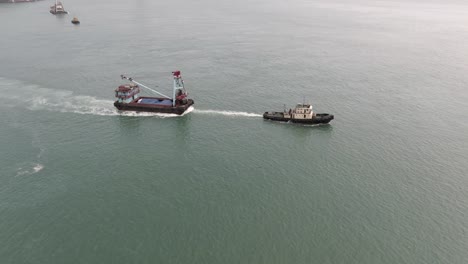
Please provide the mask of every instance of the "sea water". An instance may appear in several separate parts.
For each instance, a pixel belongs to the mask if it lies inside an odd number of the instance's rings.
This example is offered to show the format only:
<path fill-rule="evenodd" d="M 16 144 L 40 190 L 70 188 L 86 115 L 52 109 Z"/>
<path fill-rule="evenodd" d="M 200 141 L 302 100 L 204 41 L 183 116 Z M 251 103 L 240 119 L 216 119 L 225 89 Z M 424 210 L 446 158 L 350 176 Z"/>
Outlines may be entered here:
<path fill-rule="evenodd" d="M 70 1 L 62 2 L 69 15 L 55 16 L 48 12 L 51 1 L 16 4 L 0 4 L 0 192 L 0 263 L 383 263 L 467 263 L 468 257 L 468 103 L 468 4 L 464 1 L 343 0 L 167 1 Z M 173 70 L 181 70 L 189 96 L 196 101 L 190 113 L 180 116 L 145 113 L 119 113 L 113 106 L 114 89 L 121 85 L 120 73 L 130 76 L 163 93 L 171 93 Z M 304 101 L 313 104 L 315 112 L 335 114 L 330 125 L 314 127 L 264 121 L 260 115 L 266 111 L 278 111 Z M 78 27 L 70 23 L 74 15 L 82 21 Z"/>

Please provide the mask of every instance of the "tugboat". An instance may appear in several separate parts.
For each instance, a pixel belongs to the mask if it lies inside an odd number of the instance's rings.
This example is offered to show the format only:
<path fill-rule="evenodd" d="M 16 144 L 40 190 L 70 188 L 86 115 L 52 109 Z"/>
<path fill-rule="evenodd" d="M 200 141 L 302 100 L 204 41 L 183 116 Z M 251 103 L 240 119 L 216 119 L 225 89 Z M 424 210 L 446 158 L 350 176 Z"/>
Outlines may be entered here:
<path fill-rule="evenodd" d="M 295 108 L 288 111 L 286 111 L 286 107 L 283 112 L 265 112 L 262 117 L 265 119 L 276 121 L 288 122 L 306 124 L 327 124 L 334 119 L 333 115 L 326 113 L 315 113 L 312 109 L 312 105 L 303 103 L 301 104 L 297 104 Z"/>
<path fill-rule="evenodd" d="M 133 78 L 129 78 L 123 75 L 120 78 L 128 80 L 132 83 L 130 84 L 119 86 L 115 91 L 115 96 L 118 99 L 114 102 L 114 106 L 119 110 L 124 111 L 150 112 L 165 113 L 169 113 L 181 115 L 192 105 L 195 104 L 193 100 L 187 98 L 187 92 L 184 86 L 180 71 L 173 71 L 173 98 L 169 97 L 150 88 L 134 80 Z M 139 97 L 140 87 L 145 88 L 163 97 Z"/>
<path fill-rule="evenodd" d="M 60 1 L 56 0 L 54 5 L 50 7 L 50 13 L 55 15 L 60 14 L 68 14 L 68 12 L 64 10 L 63 4 Z"/>
<path fill-rule="evenodd" d="M 71 22 L 71 23 L 76 25 L 79 24 L 80 24 L 80 22 L 77 17 L 74 17 Z"/>

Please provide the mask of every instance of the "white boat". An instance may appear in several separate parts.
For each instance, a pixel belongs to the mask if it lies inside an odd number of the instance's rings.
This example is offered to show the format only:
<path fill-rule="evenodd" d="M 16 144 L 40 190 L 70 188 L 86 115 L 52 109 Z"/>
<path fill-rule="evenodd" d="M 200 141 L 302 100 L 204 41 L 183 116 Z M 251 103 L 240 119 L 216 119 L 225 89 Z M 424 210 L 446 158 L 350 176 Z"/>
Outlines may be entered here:
<path fill-rule="evenodd" d="M 56 0 L 54 5 L 50 7 L 50 13 L 55 15 L 58 14 L 68 14 L 68 12 L 64 10 L 63 4 L 60 1 Z"/>
<path fill-rule="evenodd" d="M 80 22 L 78 18 L 76 17 L 74 17 L 71 22 L 71 23 L 76 25 L 79 24 L 80 24 Z"/>

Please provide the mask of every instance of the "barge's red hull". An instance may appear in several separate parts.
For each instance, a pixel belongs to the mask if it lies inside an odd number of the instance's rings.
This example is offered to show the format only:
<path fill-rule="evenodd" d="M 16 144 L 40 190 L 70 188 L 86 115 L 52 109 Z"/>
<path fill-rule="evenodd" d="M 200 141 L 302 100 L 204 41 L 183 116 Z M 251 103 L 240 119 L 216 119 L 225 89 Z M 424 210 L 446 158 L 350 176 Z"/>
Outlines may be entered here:
<path fill-rule="evenodd" d="M 136 99 L 129 103 L 120 103 L 117 101 L 114 102 L 114 106 L 119 110 L 124 111 L 149 112 L 162 113 L 167 113 L 181 115 L 195 102 L 191 99 L 187 99 L 187 103 L 183 104 L 178 104 L 174 107 L 171 105 L 164 105 L 152 104 L 138 103 L 138 99 Z M 144 97 L 146 98 L 151 99 L 165 100 L 165 98 Z"/>

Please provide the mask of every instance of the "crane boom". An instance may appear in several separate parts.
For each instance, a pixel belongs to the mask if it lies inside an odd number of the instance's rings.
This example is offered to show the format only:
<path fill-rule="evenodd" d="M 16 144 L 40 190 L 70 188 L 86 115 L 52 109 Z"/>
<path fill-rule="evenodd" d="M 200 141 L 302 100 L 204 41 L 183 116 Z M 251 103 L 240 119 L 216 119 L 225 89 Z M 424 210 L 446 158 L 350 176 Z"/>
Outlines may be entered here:
<path fill-rule="evenodd" d="M 134 80 L 133 78 L 124 76 L 125 75 L 121 75 L 122 80 L 123 79 L 126 79 L 138 85 L 151 91 L 164 97 L 168 99 L 172 99 L 171 100 L 173 99 L 161 93 L 146 86 Z"/>

